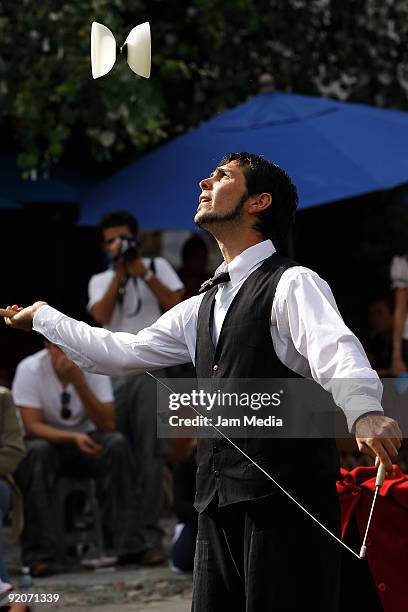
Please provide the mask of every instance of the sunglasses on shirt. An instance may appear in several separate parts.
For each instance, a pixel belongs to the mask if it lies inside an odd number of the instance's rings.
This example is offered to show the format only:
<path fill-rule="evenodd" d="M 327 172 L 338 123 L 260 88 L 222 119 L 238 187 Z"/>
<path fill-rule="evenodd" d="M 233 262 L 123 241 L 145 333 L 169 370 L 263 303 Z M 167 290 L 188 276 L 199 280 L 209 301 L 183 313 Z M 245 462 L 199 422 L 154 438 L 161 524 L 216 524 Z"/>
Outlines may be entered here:
<path fill-rule="evenodd" d="M 70 408 L 69 407 L 71 396 L 69 392 L 65 391 L 64 390 L 61 394 L 60 398 L 61 402 L 61 416 L 64 420 L 68 419 L 72 416 L 72 412 Z"/>

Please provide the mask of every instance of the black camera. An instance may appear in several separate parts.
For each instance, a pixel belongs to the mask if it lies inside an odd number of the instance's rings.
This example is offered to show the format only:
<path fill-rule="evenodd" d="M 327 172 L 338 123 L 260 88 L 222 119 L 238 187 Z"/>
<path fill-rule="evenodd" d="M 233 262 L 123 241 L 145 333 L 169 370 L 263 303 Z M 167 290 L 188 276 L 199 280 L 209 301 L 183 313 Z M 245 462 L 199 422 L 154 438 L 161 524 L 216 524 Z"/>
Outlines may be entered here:
<path fill-rule="evenodd" d="M 139 257 L 140 253 L 141 245 L 140 241 L 136 239 L 133 235 L 125 235 L 120 237 L 121 242 L 120 247 L 118 254 L 114 257 L 112 259 L 113 262 L 129 262 Z"/>

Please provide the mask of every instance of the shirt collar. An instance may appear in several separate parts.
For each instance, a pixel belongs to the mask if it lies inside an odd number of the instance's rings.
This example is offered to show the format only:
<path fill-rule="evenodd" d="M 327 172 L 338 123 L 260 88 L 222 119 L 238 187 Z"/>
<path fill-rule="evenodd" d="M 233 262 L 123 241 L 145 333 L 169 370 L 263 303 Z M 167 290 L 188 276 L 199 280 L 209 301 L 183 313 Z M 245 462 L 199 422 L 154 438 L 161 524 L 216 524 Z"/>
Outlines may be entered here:
<path fill-rule="evenodd" d="M 231 280 L 233 286 L 237 284 L 249 274 L 255 266 L 275 253 L 276 250 L 271 240 L 268 239 L 249 247 L 237 256 L 227 265 L 225 261 L 216 269 L 216 274 L 227 271 L 229 272 Z"/>

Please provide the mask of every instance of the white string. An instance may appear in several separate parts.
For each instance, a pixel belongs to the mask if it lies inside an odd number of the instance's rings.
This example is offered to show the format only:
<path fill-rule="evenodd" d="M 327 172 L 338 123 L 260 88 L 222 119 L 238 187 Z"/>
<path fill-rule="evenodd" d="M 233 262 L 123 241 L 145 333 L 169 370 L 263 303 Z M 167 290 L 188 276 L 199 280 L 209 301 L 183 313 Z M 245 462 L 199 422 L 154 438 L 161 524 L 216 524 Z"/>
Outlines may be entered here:
<path fill-rule="evenodd" d="M 358 559 L 361 560 L 360 554 L 358 554 L 323 524 L 286 490 L 267 472 L 249 456 L 237 445 L 221 431 L 221 430 L 211 423 L 212 427 L 231 444 L 254 465 L 262 472 L 290 499 L 314 521 L 340 544 Z M 145 370 L 146 373 L 172 393 L 174 393 L 174 391 L 162 381 L 153 375 L 152 373 Z M 190 404 L 187 405 L 200 416 L 204 416 L 194 407 Z"/>

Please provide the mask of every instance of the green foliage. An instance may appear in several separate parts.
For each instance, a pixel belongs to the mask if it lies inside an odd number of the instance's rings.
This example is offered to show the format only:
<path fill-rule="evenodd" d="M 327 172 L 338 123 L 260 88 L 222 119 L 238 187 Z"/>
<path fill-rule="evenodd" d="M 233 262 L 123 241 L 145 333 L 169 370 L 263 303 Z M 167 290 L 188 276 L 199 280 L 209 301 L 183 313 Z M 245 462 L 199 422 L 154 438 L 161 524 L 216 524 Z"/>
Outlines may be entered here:
<path fill-rule="evenodd" d="M 407 106 L 408 82 L 407 42 L 408 26 L 408 3 L 404 0 L 153 0 L 73 0 L 69 3 L 59 0 L 0 0 L 0 118 L 11 122 L 20 153 L 18 160 L 23 169 L 48 167 L 60 159 L 74 133 L 80 131 L 83 143 L 90 147 L 93 158 L 102 162 L 131 159 L 210 116 L 234 105 L 259 92 L 261 82 L 273 79 L 276 89 L 362 102 L 405 110 Z M 136 77 L 120 57 L 109 76 L 93 81 L 90 69 L 90 29 L 93 19 L 109 26 L 120 45 L 133 26 L 148 19 L 151 23 L 153 40 L 152 78 L 147 80 Z"/>

